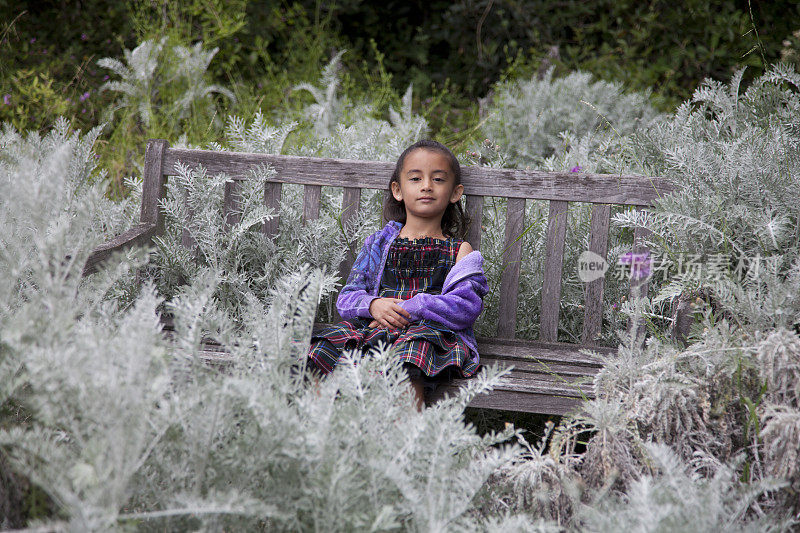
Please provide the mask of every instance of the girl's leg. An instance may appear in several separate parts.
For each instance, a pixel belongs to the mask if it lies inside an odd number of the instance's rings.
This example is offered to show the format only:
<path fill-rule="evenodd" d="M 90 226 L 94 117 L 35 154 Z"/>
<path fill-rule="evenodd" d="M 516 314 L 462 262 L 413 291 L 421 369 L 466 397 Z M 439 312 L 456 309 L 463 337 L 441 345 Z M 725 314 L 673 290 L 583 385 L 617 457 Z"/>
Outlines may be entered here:
<path fill-rule="evenodd" d="M 410 385 L 415 402 L 415 406 L 418 412 L 421 412 L 425 407 L 424 387 L 421 378 L 416 380 L 410 380 Z"/>
<path fill-rule="evenodd" d="M 338 349 L 328 340 L 323 338 L 312 342 L 308 352 L 306 368 L 311 370 L 311 373 L 318 375 L 315 377 L 321 377 L 331 372 L 338 361 L 340 355 Z"/>
<path fill-rule="evenodd" d="M 320 339 L 311 343 L 305 362 L 306 375 L 312 382 L 314 388 L 319 395 L 319 386 L 320 380 L 330 373 L 338 360 L 339 355 L 338 351 L 332 343 L 326 339 Z"/>
<path fill-rule="evenodd" d="M 425 395 L 422 372 L 419 368 L 411 363 L 403 363 L 403 367 L 408 375 L 410 391 L 414 400 L 416 411 L 421 412 L 425 406 Z"/>

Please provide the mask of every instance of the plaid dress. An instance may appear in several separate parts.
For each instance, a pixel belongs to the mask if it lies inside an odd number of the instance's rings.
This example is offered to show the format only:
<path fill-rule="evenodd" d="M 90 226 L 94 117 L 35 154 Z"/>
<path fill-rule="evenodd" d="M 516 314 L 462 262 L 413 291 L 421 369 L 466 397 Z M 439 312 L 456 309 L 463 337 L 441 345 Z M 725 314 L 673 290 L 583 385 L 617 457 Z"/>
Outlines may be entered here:
<path fill-rule="evenodd" d="M 342 350 L 356 348 L 365 353 L 382 342 L 392 347 L 397 358 L 404 363 L 410 375 L 423 378 L 427 390 L 433 390 L 436 384 L 453 376 L 470 377 L 477 371 L 478 365 L 470 355 L 470 349 L 457 334 L 438 322 L 425 319 L 413 322 L 401 330 L 389 330 L 383 327 L 369 328 L 370 318 L 355 318 L 340 322 L 323 329 L 313 336 L 308 355 L 310 366 L 322 373 L 330 373 L 335 366 Z M 462 240 L 452 238 L 444 239 L 425 238 L 415 239 L 397 237 L 390 246 L 386 265 L 380 282 L 379 297 L 408 299 L 421 292 L 440 295 L 447 274 L 454 265 Z"/>

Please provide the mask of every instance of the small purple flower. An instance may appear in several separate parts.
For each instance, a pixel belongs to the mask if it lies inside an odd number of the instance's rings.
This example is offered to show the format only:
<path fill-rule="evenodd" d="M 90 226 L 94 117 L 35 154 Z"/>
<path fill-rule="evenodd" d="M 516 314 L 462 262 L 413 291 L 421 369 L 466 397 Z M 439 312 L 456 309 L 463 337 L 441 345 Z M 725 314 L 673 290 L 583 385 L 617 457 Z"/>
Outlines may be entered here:
<path fill-rule="evenodd" d="M 81 113 L 85 113 L 87 112 L 86 108 L 83 108 L 81 112 Z"/>
<path fill-rule="evenodd" d="M 47 48 L 46 50 L 45 48 L 42 52 L 42 54 L 47 54 L 48 52 Z"/>
<path fill-rule="evenodd" d="M 643 279 L 649 276 L 651 272 L 651 263 L 650 252 L 638 253 L 632 252 L 628 252 L 619 257 L 619 262 L 622 264 L 631 264 L 631 275 L 632 279 L 639 280 Z"/>
<path fill-rule="evenodd" d="M 106 81 L 111 77 L 108 75 L 104 75 L 103 80 Z"/>
<path fill-rule="evenodd" d="M 80 38 L 81 38 L 82 41 L 84 41 L 88 40 L 89 37 L 88 36 L 86 33 L 82 33 Z"/>
<path fill-rule="evenodd" d="M 82 102 L 86 100 L 90 97 L 90 92 L 87 91 L 81 95 L 80 100 Z"/>
<path fill-rule="evenodd" d="M 569 170 L 572 173 L 576 173 L 581 171 L 584 169 L 579 165 L 578 165 Z"/>
<path fill-rule="evenodd" d="M 4 105 L 10 105 L 11 95 L 9 94 L 5 94 L 3 98 L 3 101 Z"/>
<path fill-rule="evenodd" d="M 35 43 L 37 39 L 34 37 L 35 38 L 31 38 L 29 42 L 31 43 L 29 44 L 31 44 Z"/>

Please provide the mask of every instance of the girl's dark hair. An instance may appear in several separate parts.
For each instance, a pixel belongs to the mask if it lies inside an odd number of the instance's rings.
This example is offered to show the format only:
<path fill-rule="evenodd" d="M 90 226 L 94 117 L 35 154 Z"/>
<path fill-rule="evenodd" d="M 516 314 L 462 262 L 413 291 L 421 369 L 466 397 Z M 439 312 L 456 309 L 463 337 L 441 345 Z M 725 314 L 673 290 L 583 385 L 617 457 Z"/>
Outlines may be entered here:
<path fill-rule="evenodd" d="M 455 180 L 454 186 L 461 184 L 461 170 L 459 162 L 453 153 L 444 145 L 434 140 L 420 140 L 406 148 L 399 157 L 389 183 L 389 191 L 383 206 L 383 218 L 387 221 L 396 221 L 406 224 L 406 213 L 403 201 L 397 201 L 391 193 L 391 182 L 399 182 L 405 159 L 409 153 L 417 149 L 424 149 L 441 153 L 447 157 Z M 470 221 L 459 200 L 458 202 L 450 203 L 446 209 L 441 222 L 442 232 L 447 236 L 464 239 L 468 229 Z"/>

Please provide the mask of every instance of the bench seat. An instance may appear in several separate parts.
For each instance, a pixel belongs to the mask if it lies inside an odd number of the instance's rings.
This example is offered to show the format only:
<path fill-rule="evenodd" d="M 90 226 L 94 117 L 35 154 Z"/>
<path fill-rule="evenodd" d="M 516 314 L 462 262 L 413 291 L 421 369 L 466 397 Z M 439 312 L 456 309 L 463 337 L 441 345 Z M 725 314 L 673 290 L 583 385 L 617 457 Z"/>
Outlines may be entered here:
<path fill-rule="evenodd" d="M 511 373 L 503 378 L 500 384 L 490 392 L 477 395 L 468 406 L 473 407 L 548 414 L 563 415 L 574 410 L 584 398 L 593 399 L 594 393 L 592 379 L 602 367 L 602 357 L 579 352 L 582 347 L 573 344 L 513 339 L 483 338 L 477 337 L 482 366 L 496 365 L 502 368 L 513 366 Z M 430 400 L 435 401 L 455 391 L 468 381 L 463 379 L 454 379 L 452 383 L 437 389 Z M 592 347 L 598 354 L 609 355 L 615 353 L 615 349 L 600 347 Z"/>

